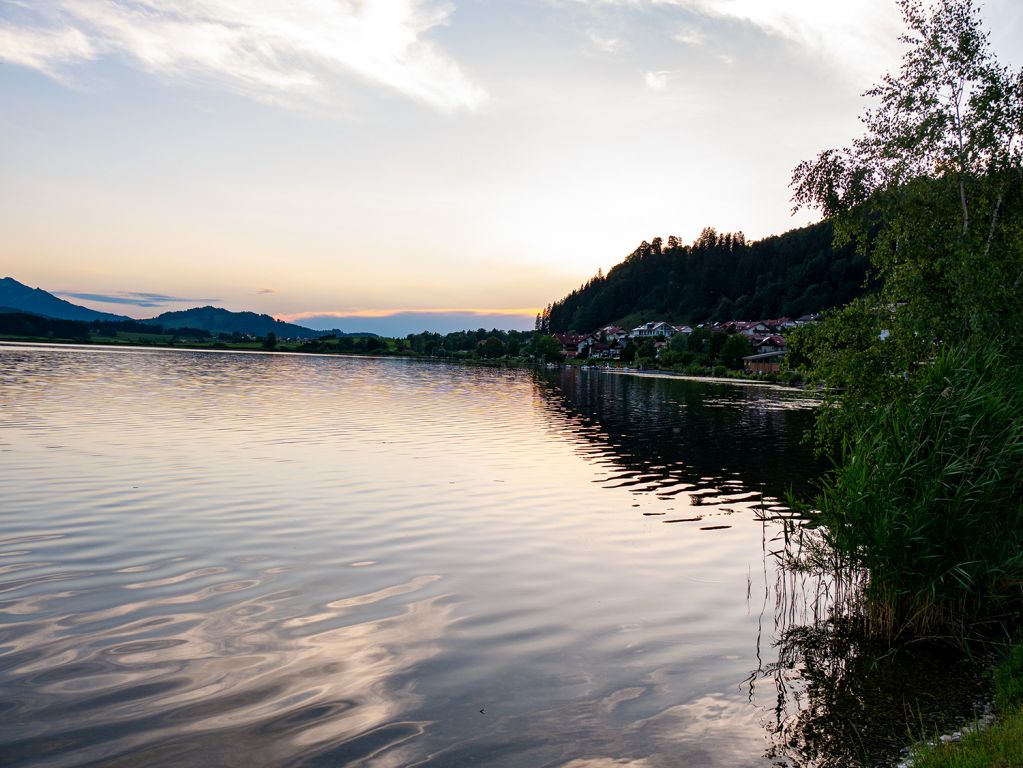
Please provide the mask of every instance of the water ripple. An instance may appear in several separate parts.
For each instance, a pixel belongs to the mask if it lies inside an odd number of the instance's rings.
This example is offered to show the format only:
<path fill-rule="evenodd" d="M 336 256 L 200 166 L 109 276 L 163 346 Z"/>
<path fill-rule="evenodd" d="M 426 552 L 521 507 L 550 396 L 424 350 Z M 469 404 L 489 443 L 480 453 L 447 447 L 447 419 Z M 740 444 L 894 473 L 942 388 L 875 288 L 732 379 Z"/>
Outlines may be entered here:
<path fill-rule="evenodd" d="M 797 438 L 809 415 L 799 398 L 779 392 L 605 376 L 466 368 L 413 361 L 0 345 L 0 716 L 0 764 L 21 766 L 488 765 L 762 765 L 769 735 L 754 724 L 773 702 L 751 700 L 739 686 L 758 665 L 757 621 L 747 596 L 775 578 L 763 562 L 764 510 L 783 515 L 782 491 L 812 466 Z"/>

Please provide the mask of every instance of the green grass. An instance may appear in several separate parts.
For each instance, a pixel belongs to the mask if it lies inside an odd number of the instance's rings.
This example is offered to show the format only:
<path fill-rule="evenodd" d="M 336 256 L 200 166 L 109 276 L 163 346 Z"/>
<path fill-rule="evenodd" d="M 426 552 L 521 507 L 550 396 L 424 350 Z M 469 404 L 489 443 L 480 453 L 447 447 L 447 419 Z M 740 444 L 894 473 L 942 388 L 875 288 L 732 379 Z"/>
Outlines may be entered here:
<path fill-rule="evenodd" d="M 996 669 L 995 676 L 997 722 L 989 728 L 968 733 L 958 742 L 921 747 L 913 754 L 913 768 L 1020 768 L 1023 764 L 1023 645 L 1015 647 L 1007 659 Z"/>

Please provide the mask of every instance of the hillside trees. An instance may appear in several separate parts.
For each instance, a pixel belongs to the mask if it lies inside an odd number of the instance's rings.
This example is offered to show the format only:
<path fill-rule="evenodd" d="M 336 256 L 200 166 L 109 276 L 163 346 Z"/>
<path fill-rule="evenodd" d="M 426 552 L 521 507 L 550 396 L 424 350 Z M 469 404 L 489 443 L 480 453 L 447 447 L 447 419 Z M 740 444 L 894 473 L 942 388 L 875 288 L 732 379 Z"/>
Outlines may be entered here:
<path fill-rule="evenodd" d="M 795 317 L 844 303 L 864 293 L 868 257 L 851 242 L 832 248 L 832 228 L 829 221 L 756 242 L 748 242 L 742 233 L 721 233 L 706 227 L 691 245 L 684 245 L 677 236 L 645 242 L 605 275 L 600 274 L 545 310 L 538 319 L 540 327 L 550 332 L 589 331 L 628 317 L 696 323 L 711 319 L 759 318 L 786 315 Z"/>
<path fill-rule="evenodd" d="M 832 407 L 819 410 L 823 440 L 842 447 L 840 466 L 818 501 L 829 566 L 863 588 L 866 630 L 882 635 L 924 634 L 963 638 L 980 629 L 998 626 L 1023 604 L 1023 463 L 1023 401 L 1018 384 L 1023 370 L 1017 361 L 1023 330 L 1023 71 L 1014 74 L 994 60 L 974 0 L 900 0 L 908 48 L 900 69 L 867 93 L 877 104 L 863 118 L 865 133 L 847 148 L 826 151 L 794 169 L 794 203 L 816 207 L 834 219 L 839 240 L 872 236 L 872 262 L 884 284 L 878 297 L 857 300 L 816 329 L 796 334 L 792 354 L 805 357 L 816 380 L 833 387 Z"/>
<path fill-rule="evenodd" d="M 1023 230 L 1020 219 L 1023 191 L 1021 164 L 1023 121 L 1023 70 L 1015 74 L 995 61 L 974 0 L 941 0 L 928 8 L 919 0 L 899 0 L 907 31 L 902 40 L 909 47 L 898 74 L 890 74 L 865 94 L 877 102 L 863 117 L 865 133 L 848 147 L 823 151 L 816 159 L 799 164 L 793 174 L 794 204 L 815 207 L 834 219 L 839 243 L 872 235 L 871 259 L 884 284 L 877 306 L 896 341 L 888 347 L 903 352 L 902 368 L 931 355 L 937 346 L 992 336 L 1016 345 L 1023 330 Z"/>

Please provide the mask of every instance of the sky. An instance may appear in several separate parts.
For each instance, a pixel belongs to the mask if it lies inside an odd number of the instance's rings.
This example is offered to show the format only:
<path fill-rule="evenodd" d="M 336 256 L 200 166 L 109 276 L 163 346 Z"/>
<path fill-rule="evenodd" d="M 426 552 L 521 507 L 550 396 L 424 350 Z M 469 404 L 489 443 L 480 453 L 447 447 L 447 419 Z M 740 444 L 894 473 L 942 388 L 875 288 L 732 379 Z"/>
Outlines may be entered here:
<path fill-rule="evenodd" d="M 536 311 L 622 259 L 643 240 L 674 235 L 691 242 L 706 225 L 756 239 L 805 225 L 818 217 L 811 211 L 791 212 L 789 180 L 795 164 L 859 135 L 864 90 L 899 63 L 901 22 L 892 0 L 0 0 L 0 273 L 90 307 L 140 318 L 203 304 L 261 312 L 314 327 L 393 334 L 461 328 L 531 328 Z M 982 8 L 999 60 L 1023 67 L 1023 2 L 990 0 Z"/>

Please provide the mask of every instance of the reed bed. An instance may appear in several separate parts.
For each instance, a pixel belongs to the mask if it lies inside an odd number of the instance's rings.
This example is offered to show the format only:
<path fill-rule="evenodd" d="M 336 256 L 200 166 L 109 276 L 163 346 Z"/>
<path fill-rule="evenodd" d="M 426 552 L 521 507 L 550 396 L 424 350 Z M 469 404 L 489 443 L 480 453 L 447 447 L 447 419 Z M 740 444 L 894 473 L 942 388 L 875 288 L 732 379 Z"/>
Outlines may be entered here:
<path fill-rule="evenodd" d="M 820 530 L 817 546 L 801 548 L 798 562 L 836 575 L 835 608 L 860 622 L 867 635 L 890 640 L 918 637 L 943 638 L 962 643 L 973 637 L 1009 632 L 1018 622 L 1023 596 L 1023 366 L 992 346 L 948 349 L 910 376 L 903 396 L 857 415 L 856 438 L 845 443 L 837 471 L 825 483 L 809 522 Z"/>

